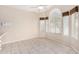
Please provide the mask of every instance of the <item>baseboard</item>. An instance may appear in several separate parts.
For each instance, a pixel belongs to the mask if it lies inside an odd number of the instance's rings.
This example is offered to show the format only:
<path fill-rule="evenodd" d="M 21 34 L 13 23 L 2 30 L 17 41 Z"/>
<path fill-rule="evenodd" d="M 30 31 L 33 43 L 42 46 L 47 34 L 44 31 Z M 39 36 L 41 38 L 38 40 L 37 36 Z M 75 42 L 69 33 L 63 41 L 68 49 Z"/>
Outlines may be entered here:
<path fill-rule="evenodd" d="M 35 38 L 25 39 L 13 41 L 5 42 L 1 44 L 3 45 L 13 43 L 14 43 L 26 40 L 37 39 L 40 37 L 33 37 Z"/>

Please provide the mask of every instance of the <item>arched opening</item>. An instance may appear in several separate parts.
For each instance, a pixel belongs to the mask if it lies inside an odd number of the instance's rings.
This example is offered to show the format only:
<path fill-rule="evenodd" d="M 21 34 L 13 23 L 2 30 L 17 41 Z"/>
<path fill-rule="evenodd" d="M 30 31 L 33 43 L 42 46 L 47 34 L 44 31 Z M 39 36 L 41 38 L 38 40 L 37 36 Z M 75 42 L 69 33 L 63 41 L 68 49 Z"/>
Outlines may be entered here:
<path fill-rule="evenodd" d="M 57 33 L 61 34 L 62 30 L 61 27 L 62 29 L 62 11 L 61 13 L 60 9 L 56 9 L 58 8 L 54 9 L 53 9 L 50 14 L 49 17 L 49 32 L 53 33 Z"/>

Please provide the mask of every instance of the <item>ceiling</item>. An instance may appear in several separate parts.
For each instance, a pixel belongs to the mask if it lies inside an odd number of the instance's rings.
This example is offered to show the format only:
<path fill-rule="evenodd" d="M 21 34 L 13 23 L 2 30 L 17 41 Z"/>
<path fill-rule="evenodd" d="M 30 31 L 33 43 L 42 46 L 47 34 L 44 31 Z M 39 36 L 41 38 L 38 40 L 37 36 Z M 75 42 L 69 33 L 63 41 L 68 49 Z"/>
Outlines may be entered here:
<path fill-rule="evenodd" d="M 36 13 L 43 12 L 51 10 L 55 8 L 57 8 L 61 9 L 62 13 L 63 12 L 67 11 L 73 8 L 74 7 L 76 6 L 74 5 L 8 5 L 8 7 L 16 8 L 19 9 L 27 11 L 36 12 Z M 40 6 L 44 8 L 43 9 L 39 9 Z"/>

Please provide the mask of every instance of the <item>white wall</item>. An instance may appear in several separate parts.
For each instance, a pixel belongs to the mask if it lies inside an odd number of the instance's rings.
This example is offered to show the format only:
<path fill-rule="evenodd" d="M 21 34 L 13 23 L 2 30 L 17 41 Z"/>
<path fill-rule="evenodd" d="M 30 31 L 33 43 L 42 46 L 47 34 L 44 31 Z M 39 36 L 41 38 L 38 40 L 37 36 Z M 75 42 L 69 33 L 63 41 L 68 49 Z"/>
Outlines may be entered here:
<path fill-rule="evenodd" d="M 30 39 L 38 37 L 39 28 L 37 27 L 39 26 L 38 22 L 39 22 L 38 18 L 38 14 L 30 12 L 17 9 L 11 8 L 4 6 L 0 6 L 0 21 L 1 19 L 6 21 L 7 23 L 8 21 L 9 26 L 7 26 L 6 34 L 1 38 L 2 42 L 2 44 L 10 43 L 13 42 L 17 41 Z M 5 32 L 5 27 L 4 30 Z"/>

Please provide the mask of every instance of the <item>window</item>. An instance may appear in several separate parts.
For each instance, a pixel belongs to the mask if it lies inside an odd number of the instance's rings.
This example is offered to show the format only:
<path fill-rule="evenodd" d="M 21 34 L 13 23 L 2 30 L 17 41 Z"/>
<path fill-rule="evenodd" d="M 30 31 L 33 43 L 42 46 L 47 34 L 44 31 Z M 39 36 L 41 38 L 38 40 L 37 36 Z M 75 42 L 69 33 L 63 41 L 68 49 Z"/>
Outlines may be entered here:
<path fill-rule="evenodd" d="M 46 32 L 49 32 L 49 24 L 48 20 L 45 20 L 46 24 Z"/>
<path fill-rule="evenodd" d="M 45 24 L 45 20 L 40 20 L 40 32 L 45 32 L 46 31 Z"/>
<path fill-rule="evenodd" d="M 69 34 L 69 16 L 64 16 L 63 19 L 63 34 L 68 36 Z"/>
<path fill-rule="evenodd" d="M 49 18 L 50 22 L 50 32 L 55 33 L 61 33 L 62 20 L 62 15 L 60 10 L 59 9 L 55 9 L 51 12 L 50 16 L 50 20 Z"/>
<path fill-rule="evenodd" d="M 74 38 L 78 39 L 78 12 L 77 12 L 71 15 L 71 28 L 72 28 L 71 32 L 71 36 Z"/>

